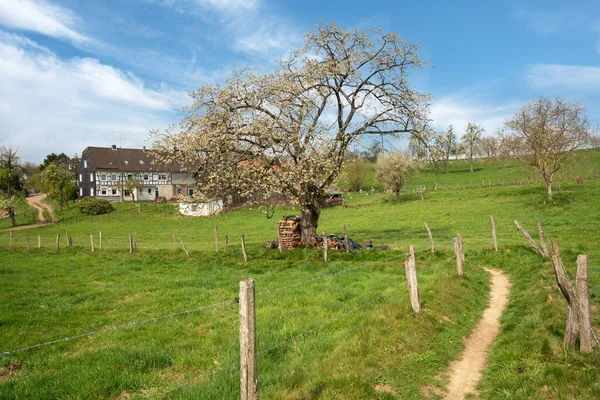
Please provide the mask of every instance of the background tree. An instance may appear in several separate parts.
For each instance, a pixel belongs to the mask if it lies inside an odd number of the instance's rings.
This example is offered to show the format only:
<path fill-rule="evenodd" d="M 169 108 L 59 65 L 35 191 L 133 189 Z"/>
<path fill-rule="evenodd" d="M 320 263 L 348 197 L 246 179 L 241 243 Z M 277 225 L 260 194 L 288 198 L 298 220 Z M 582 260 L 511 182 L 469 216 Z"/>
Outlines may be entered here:
<path fill-rule="evenodd" d="M 412 134 L 409 139 L 408 148 L 410 153 L 414 158 L 422 160 L 427 160 L 431 161 L 435 163 L 436 160 L 431 159 L 431 150 L 430 148 L 433 144 L 436 133 L 432 129 L 424 128 Z"/>
<path fill-rule="evenodd" d="M 489 137 L 484 137 L 479 141 L 479 145 L 478 152 L 480 156 L 492 158 L 498 156 L 498 147 L 499 145 L 497 137 L 493 136 L 487 136 Z"/>
<path fill-rule="evenodd" d="M 58 167 L 66 170 L 69 169 L 70 158 L 64 153 L 59 154 L 53 153 L 49 153 L 45 158 L 43 162 L 40 166 L 41 171 L 45 170 L 50 164 L 54 164 Z"/>
<path fill-rule="evenodd" d="M 343 179 L 349 183 L 350 187 L 350 191 L 359 191 L 360 185 L 364 183 L 369 173 L 370 166 L 360 158 L 352 157 L 354 158 L 349 158 L 345 161 L 342 169 L 342 173 Z"/>
<path fill-rule="evenodd" d="M 454 131 L 453 125 L 449 125 L 445 132 L 436 134 L 434 141 L 434 144 L 431 150 L 432 159 L 438 160 L 434 164 L 437 166 L 436 170 L 441 170 L 444 175 L 446 172 L 448 162 L 452 154 L 454 154 L 456 147 L 456 135 Z"/>
<path fill-rule="evenodd" d="M 505 123 L 506 133 L 517 141 L 518 147 L 522 149 L 522 153 L 519 157 L 524 163 L 535 168 L 542 176 L 546 189 L 548 200 L 552 201 L 552 185 L 555 174 L 565 162 L 572 157 L 575 150 L 586 145 L 589 141 L 591 129 L 583 107 L 575 103 L 569 103 L 561 99 L 550 99 L 542 97 L 526 105 L 519 110 L 514 117 Z"/>
<path fill-rule="evenodd" d="M 59 203 L 60 211 L 63 211 L 63 205 L 69 202 L 72 195 L 72 186 L 74 179 L 74 175 L 60 166 L 52 163 L 46 166 L 42 173 L 42 181 L 49 196 Z"/>
<path fill-rule="evenodd" d="M 473 172 L 473 163 L 472 161 L 481 140 L 482 134 L 485 131 L 483 127 L 473 124 L 469 122 L 466 129 L 465 133 L 462 138 L 462 142 L 465 155 L 468 157 L 470 165 L 470 172 Z"/>
<path fill-rule="evenodd" d="M 389 152 L 380 155 L 376 163 L 376 179 L 385 186 L 386 189 L 391 189 L 396 197 L 396 201 L 400 203 L 400 191 L 407 181 L 418 171 L 419 167 L 418 161 L 413 160 L 411 156 L 408 154 L 397 151 Z"/>
<path fill-rule="evenodd" d="M 130 194 L 132 201 L 136 202 L 136 195 L 141 188 L 142 188 L 142 184 L 141 181 L 136 178 L 132 177 L 133 178 L 126 179 L 124 183 L 124 189 Z"/>
<path fill-rule="evenodd" d="M 173 149 L 178 148 L 175 158 L 190 170 L 198 173 L 199 184 L 207 192 L 221 192 L 230 188 L 246 196 L 259 194 L 266 198 L 281 194 L 295 200 L 301 207 L 302 244 L 310 246 L 315 235 L 326 190 L 338 177 L 346 154 L 351 145 L 361 137 L 394 135 L 415 130 L 426 123 L 429 96 L 417 92 L 409 86 L 408 70 L 425 65 L 417 56 L 417 45 L 403 41 L 397 34 L 377 31 L 344 30 L 333 24 L 319 26 L 307 35 L 304 46 L 292 52 L 273 73 L 265 74 L 257 70 L 235 70 L 223 85 L 206 85 L 191 94 L 193 102 L 181 124 L 180 133 L 169 130 L 154 145 L 157 154 L 174 154 Z"/>
<path fill-rule="evenodd" d="M 7 214 L 9 219 L 9 226 L 16 226 L 15 205 L 22 196 L 22 187 L 20 177 L 20 171 L 19 158 L 16 151 L 9 148 L 3 147 L 0 151 L 0 209 L 4 210 Z"/>

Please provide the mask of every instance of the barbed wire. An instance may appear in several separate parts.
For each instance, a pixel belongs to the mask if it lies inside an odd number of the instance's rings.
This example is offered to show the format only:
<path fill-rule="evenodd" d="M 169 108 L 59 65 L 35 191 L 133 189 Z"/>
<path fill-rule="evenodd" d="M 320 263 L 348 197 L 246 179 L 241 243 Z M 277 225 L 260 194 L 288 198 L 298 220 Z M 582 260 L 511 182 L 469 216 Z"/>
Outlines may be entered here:
<path fill-rule="evenodd" d="M 70 341 L 85 337 L 93 336 L 102 333 L 110 332 L 141 325 L 166 319 L 198 312 L 208 309 L 236 302 L 232 298 L 231 300 L 223 301 L 209 305 L 204 306 L 193 309 L 182 311 L 160 316 L 114 326 L 93 331 L 47 342 L 40 343 L 38 344 L 0 353 L 3 356 L 46 346 Z"/>

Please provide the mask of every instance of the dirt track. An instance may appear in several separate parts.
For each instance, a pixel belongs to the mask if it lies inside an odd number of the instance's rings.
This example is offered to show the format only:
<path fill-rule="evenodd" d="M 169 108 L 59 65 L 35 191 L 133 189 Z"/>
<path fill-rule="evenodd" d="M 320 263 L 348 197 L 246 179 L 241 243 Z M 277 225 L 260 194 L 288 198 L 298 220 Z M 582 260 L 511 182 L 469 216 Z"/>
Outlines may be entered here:
<path fill-rule="evenodd" d="M 51 222 L 57 222 L 56 221 L 56 217 L 52 207 L 43 201 L 47 196 L 45 193 L 41 193 L 26 198 L 26 201 L 33 207 L 38 210 L 38 218 L 39 222 L 31 225 L 20 226 L 7 229 L 16 231 L 20 230 L 31 229 L 50 223 L 50 222 L 46 221 L 43 215 L 44 210 L 48 211 L 51 217 Z"/>
<path fill-rule="evenodd" d="M 448 370 L 449 382 L 445 398 L 447 400 L 463 400 L 468 393 L 478 396 L 475 389 L 485 367 L 489 345 L 493 342 L 500 329 L 500 318 L 507 304 L 511 285 L 506 275 L 498 270 L 485 268 L 491 275 L 491 282 L 490 305 L 484 312 L 482 318 L 465 342 L 465 349 L 460 359 L 452 362 Z"/>

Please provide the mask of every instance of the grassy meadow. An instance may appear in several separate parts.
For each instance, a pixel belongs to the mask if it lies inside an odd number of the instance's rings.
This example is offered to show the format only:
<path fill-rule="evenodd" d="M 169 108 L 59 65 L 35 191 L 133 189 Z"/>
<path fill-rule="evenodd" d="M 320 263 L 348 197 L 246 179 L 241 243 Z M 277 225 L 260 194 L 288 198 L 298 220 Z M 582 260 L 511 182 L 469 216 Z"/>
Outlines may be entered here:
<path fill-rule="evenodd" d="M 447 364 L 461 354 L 463 338 L 476 323 L 488 302 L 489 278 L 482 266 L 505 270 L 513 284 L 508 306 L 479 389 L 483 399 L 599 399 L 600 350 L 585 356 L 565 352 L 561 346 L 567 306 L 555 283 L 552 265 L 533 253 L 512 222 L 515 218 L 537 239 L 536 220 L 542 219 L 547 236 L 558 241 L 568 273 L 574 278 L 578 253 L 590 256 L 590 291 L 594 326 L 600 326 L 598 310 L 600 290 L 600 203 L 600 151 L 584 151 L 582 160 L 561 175 L 553 203 L 546 202 L 544 188 L 530 171 L 521 166 L 489 160 L 478 160 L 472 174 L 466 161 L 453 162 L 445 175 L 422 172 L 407 186 L 428 185 L 424 201 L 408 190 L 397 204 L 392 195 L 346 193 L 344 206 L 323 210 L 318 230 L 341 235 L 345 223 L 354 241 L 372 240 L 375 245 L 389 245 L 391 250 L 364 250 L 351 254 L 330 250 L 330 262 L 323 262 L 319 251 L 301 249 L 282 253 L 265 249 L 265 242 L 276 238 L 276 221 L 283 215 L 299 213 L 297 208 L 277 208 L 272 219 L 265 218 L 266 209 L 242 208 L 211 218 L 182 217 L 170 212 L 170 205 L 116 204 L 114 213 L 88 218 L 72 206 L 59 213 L 62 223 L 13 232 L 13 250 L 8 250 L 9 232 L 0 231 L 0 353 L 139 321 L 144 323 L 0 356 L 0 399 L 100 398 L 117 399 L 142 398 L 226 399 L 239 397 L 238 305 L 234 301 L 240 280 L 251 276 L 256 281 L 260 395 L 266 399 L 347 399 L 442 398 Z M 418 316 L 411 312 L 404 273 L 404 255 L 410 244 L 417 249 L 417 269 L 424 312 Z M 458 232 L 462 235 L 466 254 L 465 276 L 456 277 L 451 241 Z M 492 250 L 489 216 L 494 214 L 500 251 Z M 432 229 L 437 251 L 431 255 L 424 222 Z M 183 240 L 192 257 L 188 261 L 178 242 L 174 250 L 172 233 Z M 245 233 L 249 262 L 244 264 L 240 247 L 240 234 Z M 137 252 L 129 255 L 128 234 L 137 233 Z M 219 228 L 219 253 L 215 253 L 214 226 Z M 66 248 L 65 231 L 73 238 L 73 248 Z M 155 320 L 151 319 L 188 310 L 197 311 Z M 57 233 L 61 234 L 61 250 L 54 249 Z M 98 249 L 98 234 L 102 230 L 104 249 Z M 94 235 L 96 251 L 90 252 L 90 234 Z M 42 250 L 36 248 L 38 233 L 42 240 Z M 32 249 L 25 249 L 28 234 Z M 579 175 L 585 184 L 575 184 Z M 429 189 L 437 182 L 440 190 Z"/>

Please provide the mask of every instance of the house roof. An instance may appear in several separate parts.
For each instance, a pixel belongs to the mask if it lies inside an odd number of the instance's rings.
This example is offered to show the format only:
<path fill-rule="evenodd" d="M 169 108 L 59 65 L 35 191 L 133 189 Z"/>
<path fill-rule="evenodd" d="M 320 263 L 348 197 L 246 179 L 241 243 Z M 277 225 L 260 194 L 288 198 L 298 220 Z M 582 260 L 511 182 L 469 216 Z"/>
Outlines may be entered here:
<path fill-rule="evenodd" d="M 103 170 L 127 172 L 183 172 L 181 164 L 176 161 L 172 161 L 166 163 L 158 159 L 157 153 L 151 150 L 124 148 L 96 147 L 87 147 L 84 151 L 91 162 L 97 170 Z"/>

